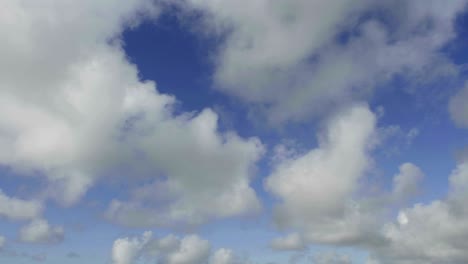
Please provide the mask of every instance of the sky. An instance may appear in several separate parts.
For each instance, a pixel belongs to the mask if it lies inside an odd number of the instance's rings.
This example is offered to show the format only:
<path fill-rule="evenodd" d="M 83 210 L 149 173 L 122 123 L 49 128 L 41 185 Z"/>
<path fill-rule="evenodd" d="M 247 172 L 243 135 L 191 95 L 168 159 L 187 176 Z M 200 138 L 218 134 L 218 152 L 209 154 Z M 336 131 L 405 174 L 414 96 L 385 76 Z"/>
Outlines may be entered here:
<path fill-rule="evenodd" d="M 468 0 L 411 0 L 250 0 L 84 0 L 0 1 L 0 210 L 0 263 L 103 264 L 444 264 L 468 263 L 468 91 L 467 50 Z"/>

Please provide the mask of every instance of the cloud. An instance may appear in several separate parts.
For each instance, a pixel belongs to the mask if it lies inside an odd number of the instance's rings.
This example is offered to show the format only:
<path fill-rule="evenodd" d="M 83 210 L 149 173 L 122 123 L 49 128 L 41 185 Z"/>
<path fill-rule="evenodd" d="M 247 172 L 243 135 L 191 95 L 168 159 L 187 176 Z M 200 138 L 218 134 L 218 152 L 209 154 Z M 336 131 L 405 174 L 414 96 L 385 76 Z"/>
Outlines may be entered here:
<path fill-rule="evenodd" d="M 37 219 L 32 221 L 27 225 L 23 227 L 19 230 L 19 240 L 23 242 L 32 243 L 50 244 L 54 244 L 62 242 L 64 238 L 64 231 L 63 227 L 59 226 L 54 227 L 49 225 L 47 221 L 43 219 Z"/>
<path fill-rule="evenodd" d="M 153 233 L 148 231 L 143 234 L 141 238 L 130 238 L 128 237 L 124 238 L 120 238 L 114 241 L 112 249 L 112 260 L 114 264 L 132 264 L 135 260 L 139 258 L 146 245 L 150 242 L 152 234 Z"/>
<path fill-rule="evenodd" d="M 190 264 L 201 263 L 205 262 L 209 255 L 211 246 L 208 241 L 202 239 L 195 235 L 190 235 L 185 237 L 180 240 L 178 248 L 166 255 L 165 259 L 166 259 L 165 263 L 170 264 Z"/>
<path fill-rule="evenodd" d="M 7 240 L 6 239 L 4 236 L 0 236 L 0 252 L 4 247 L 5 245 Z"/>
<path fill-rule="evenodd" d="M 452 97 L 449 104 L 449 111 L 453 120 L 457 126 L 468 128 L 468 107 L 466 103 L 468 100 L 468 84 L 465 84 L 465 87 L 461 89 L 460 90 L 457 94 Z"/>
<path fill-rule="evenodd" d="M 350 264 L 352 263 L 351 259 L 348 255 L 336 253 L 337 252 L 321 252 L 317 254 L 315 254 L 312 258 L 312 263 L 315 264 Z"/>
<path fill-rule="evenodd" d="M 206 14 L 202 24 L 208 33 L 225 36 L 224 41 L 216 53 L 214 80 L 214 88 L 235 96 L 248 103 L 255 103 L 271 122 L 277 123 L 292 120 L 303 120 L 330 110 L 341 103 L 369 97 L 374 87 L 386 82 L 398 75 L 404 76 L 415 83 L 430 82 L 426 77 L 449 76 L 457 72 L 456 67 L 440 51 L 455 34 L 453 24 L 456 16 L 465 8 L 466 0 L 454 1 L 443 5 L 436 1 L 324 1 L 293 0 L 273 1 L 259 0 L 249 4 L 248 9 L 242 1 L 230 2 L 188 0 L 180 1 L 185 10 L 201 11 Z M 364 15 L 379 13 L 375 16 Z"/>
<path fill-rule="evenodd" d="M 212 255 L 209 261 L 209 264 L 240 264 L 236 258 L 236 257 L 231 249 L 220 248 Z"/>
<path fill-rule="evenodd" d="M 255 211 L 261 207 L 255 192 L 250 186 L 251 172 L 263 152 L 263 146 L 257 138 L 242 138 L 232 131 L 219 132 L 217 114 L 208 108 L 200 112 L 174 113 L 177 101 L 173 96 L 159 93 L 154 82 L 139 80 L 137 67 L 129 62 L 122 48 L 120 34 L 124 29 L 135 25 L 143 19 L 157 16 L 160 8 L 151 1 L 136 0 L 126 1 L 67 1 L 48 0 L 42 9 L 32 3 L 9 2 L 0 4 L 0 10 L 9 10 L 0 13 L 0 31 L 9 41 L 0 44 L 0 89 L 0 136 L 0 165 L 11 167 L 18 174 L 46 178 L 48 186 L 43 192 L 43 197 L 53 199 L 65 207 L 78 203 L 89 189 L 106 176 L 112 175 L 133 186 L 139 181 L 150 184 L 132 191 L 147 190 L 145 195 L 131 196 L 128 201 L 114 200 L 108 211 L 108 219 L 125 225 L 140 226 L 166 225 L 173 223 L 199 224 L 210 219 L 239 215 Z M 160 190 L 164 195 L 152 195 L 154 189 Z M 147 203 L 157 207 L 146 208 Z M 135 217 L 128 217 L 131 212 Z"/>
<path fill-rule="evenodd" d="M 468 260 L 468 255 L 466 251 L 468 238 L 468 209 L 466 205 L 468 185 L 468 163 L 462 163 L 453 171 L 449 178 L 451 188 L 447 198 L 442 200 L 436 200 L 426 204 L 417 204 L 412 207 L 400 210 L 397 221 L 386 224 L 382 231 L 387 243 L 374 248 L 376 263 L 412 263 L 416 264 L 421 263 L 466 263 Z"/>
<path fill-rule="evenodd" d="M 113 200 L 107 212 L 108 218 L 125 225 L 139 226 L 165 225 L 169 223 L 185 223 L 191 225 L 198 225 L 209 219 L 233 216 L 260 210 L 260 204 L 253 189 L 249 185 L 249 181 L 255 162 L 263 152 L 263 147 L 257 139 L 244 140 L 232 133 L 220 135 L 216 132 L 217 116 L 210 110 L 205 110 L 191 120 L 171 120 L 163 121 L 160 126 L 156 128 L 154 136 L 144 138 L 137 144 L 147 149 L 148 164 L 142 164 L 156 171 L 162 169 L 168 180 L 158 180 L 135 189 L 128 201 Z"/>
<path fill-rule="evenodd" d="M 42 204 L 38 201 L 31 200 L 31 201 L 19 199 L 18 198 L 10 197 L 5 194 L 0 189 L 0 217 L 4 217 L 8 219 L 15 220 L 26 220 L 33 219 L 39 216 L 42 212 L 43 208 Z"/>
<path fill-rule="evenodd" d="M 395 175 L 393 179 L 393 193 L 392 193 L 394 201 L 404 201 L 416 194 L 417 194 L 419 190 L 420 184 L 424 176 L 423 172 L 418 167 L 413 164 L 409 163 L 403 163 L 399 168 L 400 171 L 399 174 Z"/>
<path fill-rule="evenodd" d="M 210 243 L 196 235 L 188 235 L 181 238 L 173 235 L 169 235 L 161 238 L 153 238 L 151 232 L 146 232 L 140 237 L 132 237 L 120 238 L 115 241 L 112 250 L 112 260 L 114 264 L 130 264 L 135 263 L 140 259 L 145 259 L 149 261 L 155 261 L 162 264 L 196 264 L 200 263 L 221 264 L 232 264 L 239 263 L 234 253 L 229 249 L 222 248 L 212 253 Z"/>
<path fill-rule="evenodd" d="M 301 236 L 297 233 L 293 233 L 283 237 L 274 239 L 271 244 L 271 247 L 276 250 L 303 250 L 307 247 Z"/>
<path fill-rule="evenodd" d="M 10 40 L 0 44 L 0 56 L 4 58 L 0 64 L 0 94 L 1 110 L 4 114 L 0 119 L 0 164 L 13 168 L 21 174 L 41 173 L 45 175 L 51 183 L 52 196 L 65 205 L 70 205 L 77 201 L 92 184 L 97 169 L 97 164 L 93 164 L 91 154 L 108 156 L 104 146 L 108 146 L 109 127 L 115 124 L 115 116 L 119 111 L 115 102 L 119 101 L 119 91 L 123 88 L 104 87 L 107 85 L 128 87 L 129 82 L 115 77 L 121 73 L 125 75 L 135 73 L 122 59 L 120 50 L 107 44 L 110 40 L 118 35 L 124 27 L 135 22 L 134 13 L 149 6 L 143 0 L 120 1 L 119 4 L 104 1 L 97 3 L 93 1 L 67 1 L 46 0 L 41 8 L 34 4 L 25 4 L 15 1 L 0 4 L 2 11 L 0 22 L 0 33 Z M 94 149 L 92 145 L 101 140 L 104 145 Z M 110 59 L 105 56 L 114 58 L 119 65 L 114 68 Z M 100 63 L 110 63 L 106 69 L 99 69 Z M 98 136 L 101 122 L 104 133 Z M 95 64 L 97 71 L 92 72 Z"/>
<path fill-rule="evenodd" d="M 366 235 L 373 225 L 375 215 L 367 215 L 364 206 L 353 200 L 353 193 L 358 190 L 358 183 L 372 163 L 368 152 L 375 146 L 376 116 L 364 105 L 356 105 L 339 113 L 329 121 L 324 131 L 319 133 L 319 146 L 302 155 L 292 158 L 288 158 L 277 164 L 272 173 L 266 180 L 266 188 L 281 200 L 276 209 L 276 222 L 280 228 L 292 228 L 298 231 L 307 242 L 336 243 L 354 243 Z"/>

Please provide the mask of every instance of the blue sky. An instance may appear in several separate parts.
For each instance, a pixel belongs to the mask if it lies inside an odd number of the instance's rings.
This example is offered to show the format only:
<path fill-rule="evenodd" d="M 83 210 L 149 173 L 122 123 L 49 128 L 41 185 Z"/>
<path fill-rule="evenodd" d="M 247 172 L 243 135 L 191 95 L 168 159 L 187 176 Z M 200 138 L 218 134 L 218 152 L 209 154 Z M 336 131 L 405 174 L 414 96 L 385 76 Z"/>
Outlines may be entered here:
<path fill-rule="evenodd" d="M 466 81 L 468 4 L 465 0 L 443 1 L 322 1 L 316 0 L 270 1 L 162 0 L 100 1 L 47 0 L 40 4 L 17 0 L 0 4 L 0 33 L 6 41 L 0 44 L 0 160 L 0 263 L 97 263 L 123 264 L 142 263 L 191 264 L 305 263 L 326 264 L 360 263 L 373 264 L 468 263 L 468 195 L 468 87 Z"/>

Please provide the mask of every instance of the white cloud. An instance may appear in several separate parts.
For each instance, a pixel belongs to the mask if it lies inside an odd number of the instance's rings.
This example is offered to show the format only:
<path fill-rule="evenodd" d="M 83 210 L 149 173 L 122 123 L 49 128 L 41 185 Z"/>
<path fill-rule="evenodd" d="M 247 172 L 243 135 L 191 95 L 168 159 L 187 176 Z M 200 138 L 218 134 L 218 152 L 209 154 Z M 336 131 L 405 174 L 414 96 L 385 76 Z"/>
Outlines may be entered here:
<path fill-rule="evenodd" d="M 134 263 L 141 255 L 146 246 L 151 240 L 152 232 L 148 231 L 143 234 L 141 238 L 130 238 L 128 237 L 124 238 L 120 238 L 114 241 L 112 249 L 112 258 L 113 264 L 130 264 Z"/>
<path fill-rule="evenodd" d="M 210 249 L 211 247 L 208 241 L 202 239 L 195 235 L 190 235 L 185 237 L 180 240 L 179 247 L 175 251 L 171 252 L 167 255 L 165 259 L 167 264 L 188 264 L 203 263 L 207 260 L 210 253 Z"/>
<path fill-rule="evenodd" d="M 0 111 L 5 114 L 0 116 L 0 164 L 11 167 L 19 174 L 42 175 L 47 179 L 49 187 L 44 191 L 46 197 L 52 198 L 66 207 L 72 205 L 81 199 L 89 189 L 105 175 L 121 177 L 123 181 L 155 182 L 141 188 L 148 190 L 147 195 L 132 197 L 130 201 L 113 201 L 109 211 L 109 219 L 128 225 L 159 225 L 178 222 L 201 223 L 211 218 L 226 217 L 258 210 L 260 205 L 254 190 L 249 186 L 251 171 L 263 152 L 263 147 L 257 138 L 242 139 L 233 132 L 220 133 L 218 127 L 218 117 L 210 108 L 198 113 L 174 114 L 175 98 L 158 92 L 154 83 L 139 81 L 137 67 L 129 62 L 120 45 L 119 35 L 124 28 L 134 25 L 143 17 L 157 15 L 159 9 L 153 6 L 151 1 L 138 0 L 126 1 L 67 1 L 48 0 L 42 4 L 11 2 L 0 4 L 0 31 L 8 40 L 0 44 Z M 157 197 L 151 194 L 154 187 L 168 195 Z M 146 217 L 129 219 L 128 212 L 145 215 Z M 162 205 L 162 208 L 144 208 L 143 204 Z"/>
<path fill-rule="evenodd" d="M 236 260 L 236 258 L 232 250 L 223 248 L 222 248 L 220 249 L 219 249 L 212 255 L 210 259 L 209 264 L 234 264 L 238 263 Z"/>
<path fill-rule="evenodd" d="M 463 127 L 468 128 L 468 104 L 466 103 L 468 100 L 468 84 L 465 84 L 465 87 L 461 89 L 460 90 L 456 95 L 454 95 L 450 101 L 449 108 L 450 113 L 452 118 L 456 125 Z"/>
<path fill-rule="evenodd" d="M 26 220 L 33 219 L 39 216 L 42 212 L 43 208 L 42 204 L 38 201 L 31 200 L 31 201 L 19 199 L 18 198 L 10 197 L 5 194 L 0 190 L 0 217 L 4 217 L 8 219 L 15 220 Z"/>
<path fill-rule="evenodd" d="M 244 140 L 232 133 L 221 135 L 216 132 L 216 124 L 217 116 L 211 110 L 207 110 L 190 120 L 180 119 L 163 121 L 148 138 L 136 139 L 135 145 L 144 148 L 151 166 L 147 167 L 155 171 L 162 170 L 169 178 L 165 181 L 159 180 L 135 189 L 130 200 L 126 202 L 114 200 L 107 211 L 107 216 L 119 223 L 132 226 L 140 226 L 163 225 L 169 223 L 176 223 L 199 224 L 211 218 L 227 217 L 256 211 L 261 207 L 255 192 L 249 185 L 250 174 L 256 161 L 264 150 L 257 139 Z M 168 200 L 173 203 L 167 204 L 159 202 Z"/>
<path fill-rule="evenodd" d="M 395 175 L 393 179 L 393 191 L 392 195 L 394 200 L 399 202 L 404 201 L 410 198 L 418 193 L 420 186 L 420 184 L 424 176 L 423 172 L 418 167 L 413 164 L 409 163 L 403 163 L 399 168 L 400 171 L 399 174 Z"/>
<path fill-rule="evenodd" d="M 435 200 L 428 204 L 417 204 L 410 208 L 404 209 L 400 211 L 397 221 L 387 224 L 382 231 L 388 243 L 375 248 L 377 263 L 396 263 L 401 264 L 412 263 L 416 264 L 421 263 L 466 263 L 468 260 L 468 255 L 466 251 L 468 238 L 468 207 L 466 206 L 468 199 L 468 163 L 462 163 L 453 172 L 449 178 L 450 180 L 451 189 L 446 199 L 442 200 Z"/>
<path fill-rule="evenodd" d="M 293 119 L 302 120 L 311 115 L 320 113 L 343 102 L 368 96 L 376 85 L 389 80 L 396 75 L 404 75 L 414 82 L 429 81 L 427 75 L 436 76 L 452 74 L 457 70 L 439 51 L 454 35 L 453 22 L 457 14 L 464 9 L 466 1 L 462 0 L 442 4 L 438 1 L 327 1 L 289 0 L 275 1 L 259 0 L 246 2 L 242 1 L 189 0 L 181 1 L 188 10 L 201 10 L 206 12 L 205 29 L 214 34 L 228 34 L 217 55 L 215 74 L 215 88 L 236 96 L 250 103 L 258 103 L 271 122 L 279 122 Z M 376 13 L 377 12 L 386 18 L 384 23 L 375 16 L 362 19 L 365 13 Z M 346 41 L 336 41 L 343 31 L 348 36 Z"/>
<path fill-rule="evenodd" d="M 374 215 L 366 215 L 364 206 L 353 201 L 353 194 L 358 188 L 358 183 L 370 165 L 370 158 L 368 154 L 375 144 L 376 117 L 365 105 L 356 105 L 332 118 L 323 132 L 319 134 L 319 146 L 305 154 L 295 158 L 284 160 L 278 164 L 266 181 L 266 188 L 281 199 L 281 203 L 276 208 L 276 222 L 282 228 L 295 228 L 309 242 L 340 243 L 355 242 L 367 234 L 367 230 L 371 230 Z"/>
<path fill-rule="evenodd" d="M 273 249 L 278 250 L 304 250 L 306 247 L 306 243 L 304 242 L 302 237 L 297 233 L 293 233 L 283 237 L 277 238 L 272 241 L 271 246 Z"/>
<path fill-rule="evenodd" d="M 64 231 L 63 227 L 59 226 L 54 227 L 49 225 L 47 221 L 43 219 L 37 219 L 32 221 L 27 225 L 23 227 L 19 231 L 19 239 L 23 242 L 34 243 L 53 244 L 62 242 L 64 238 Z"/>
<path fill-rule="evenodd" d="M 119 238 L 114 243 L 112 251 L 112 259 L 114 264 L 130 264 L 135 263 L 140 259 L 145 259 L 149 261 L 155 261 L 162 264 L 199 264 L 203 263 L 218 264 L 231 264 L 238 263 L 235 254 L 229 249 L 221 248 L 212 253 L 210 243 L 196 235 L 188 235 L 184 237 L 179 237 L 172 235 L 160 238 L 153 238 L 151 232 L 145 232 L 140 238 L 134 237 Z"/>

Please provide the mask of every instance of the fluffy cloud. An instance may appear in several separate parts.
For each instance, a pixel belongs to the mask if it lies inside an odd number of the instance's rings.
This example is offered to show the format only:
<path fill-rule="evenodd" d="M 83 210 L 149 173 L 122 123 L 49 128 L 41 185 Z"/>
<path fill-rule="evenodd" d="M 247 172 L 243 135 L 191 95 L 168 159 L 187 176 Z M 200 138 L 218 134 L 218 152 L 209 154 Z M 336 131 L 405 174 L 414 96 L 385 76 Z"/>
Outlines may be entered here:
<path fill-rule="evenodd" d="M 203 263 L 218 264 L 232 264 L 236 263 L 236 257 L 230 249 L 220 248 L 211 255 L 211 246 L 209 242 L 196 235 L 190 235 L 180 238 L 173 235 L 169 235 L 160 239 L 152 238 L 152 232 L 145 232 L 140 238 L 136 237 L 131 238 L 129 237 L 117 239 L 114 243 L 112 250 L 112 259 L 114 264 L 131 264 L 143 258 L 163 264 L 199 264 Z"/>
<path fill-rule="evenodd" d="M 468 238 L 468 207 L 466 206 L 468 197 L 468 163 L 461 163 L 453 173 L 449 177 L 451 188 L 447 198 L 443 200 L 436 200 L 427 204 L 417 204 L 410 208 L 401 210 L 396 221 L 388 224 L 384 227 L 383 232 L 387 242 L 380 247 L 375 247 L 376 256 L 374 262 L 377 263 L 448 263 L 466 263 L 468 260 L 468 255 L 466 251 Z"/>
<path fill-rule="evenodd" d="M 461 127 L 465 127 L 468 128 L 468 106 L 466 102 L 468 101 L 468 84 L 465 84 L 465 87 L 461 89 L 460 90 L 451 100 L 449 106 L 449 110 L 452 118 L 455 123 L 456 124 Z"/>
<path fill-rule="evenodd" d="M 55 227 L 49 225 L 47 221 L 43 219 L 37 219 L 32 221 L 27 225 L 23 227 L 19 231 L 19 237 L 20 241 L 30 243 L 55 244 L 63 241 L 64 237 L 64 231 L 63 227 L 59 226 Z"/>
<path fill-rule="evenodd" d="M 106 43 L 120 32 L 123 24 L 127 25 L 136 21 L 132 17 L 135 12 L 148 6 L 144 1 L 119 1 L 119 4 L 109 2 L 82 1 L 78 2 L 49 0 L 39 5 L 14 1 L 1 4 L 0 33 L 10 40 L 0 44 L 0 55 L 3 59 L 0 65 L 0 94 L 1 110 L 4 114 L 0 119 L 0 164 L 10 166 L 24 174 L 31 172 L 42 172 L 51 182 L 54 197 L 65 205 L 69 205 L 77 201 L 91 185 L 96 168 L 98 160 L 91 157 L 92 153 L 107 156 L 108 138 L 113 136 L 109 130 L 115 123 L 118 113 L 119 91 L 131 84 L 132 80 L 126 78 L 135 72 L 123 59 L 117 47 L 111 48 Z M 95 148 L 91 146 L 100 140 L 105 145 Z M 110 57 L 119 64 L 114 67 Z M 105 85 L 122 86 L 115 89 Z M 100 64 L 106 68 L 101 73 Z M 119 74 L 126 76 L 118 79 Z M 99 131 L 99 122 L 103 129 Z"/>
<path fill-rule="evenodd" d="M 233 134 L 218 135 L 216 131 L 216 116 L 211 110 L 207 110 L 190 120 L 180 120 L 163 122 L 156 130 L 154 135 L 136 144 L 148 149 L 148 161 L 155 165 L 154 170 L 161 170 L 169 176 L 167 180 L 163 181 L 158 180 L 134 190 L 129 201 L 125 202 L 114 200 L 107 211 L 107 216 L 119 223 L 131 226 L 140 226 L 163 225 L 167 223 L 176 223 L 199 224 L 210 218 L 226 217 L 256 211 L 260 208 L 260 204 L 253 189 L 249 185 L 249 177 L 255 161 L 259 158 L 262 152 L 262 147 L 258 140 L 254 139 L 244 140 Z M 172 201 L 172 203 L 163 203 L 157 201 Z"/>
<path fill-rule="evenodd" d="M 219 249 L 211 256 L 209 263 L 212 264 L 234 264 L 238 263 L 234 254 L 232 250 L 223 248 Z"/>
<path fill-rule="evenodd" d="M 120 238 L 114 241 L 112 249 L 112 260 L 114 264 L 132 264 L 135 260 L 139 258 L 142 252 L 146 245 L 150 242 L 152 234 L 151 232 L 145 232 L 141 238 Z"/>
<path fill-rule="evenodd" d="M 292 119 L 301 120 L 311 115 L 319 113 L 340 102 L 368 96 L 376 85 L 402 74 L 413 82 L 427 81 L 428 71 L 433 76 L 452 74 L 457 70 L 439 50 L 454 36 L 453 22 L 457 14 L 465 8 L 466 0 L 452 1 L 448 4 L 437 1 L 345 1 L 293 0 L 273 1 L 261 0 L 246 2 L 239 1 L 185 0 L 183 6 L 189 10 L 203 10 L 206 14 L 205 25 L 210 33 L 227 35 L 217 55 L 215 74 L 216 88 L 238 97 L 250 103 L 257 103 L 272 122 L 279 122 Z M 364 16 L 370 13 L 379 13 L 375 16 Z"/>
<path fill-rule="evenodd" d="M 168 253 L 165 258 L 165 263 L 170 264 L 190 264 L 201 263 L 205 262 L 209 255 L 211 247 L 208 241 L 202 239 L 195 235 L 191 235 L 185 237 L 181 239 L 177 248 L 173 251 Z"/>
<path fill-rule="evenodd" d="M 266 188 L 280 198 L 281 202 L 276 209 L 276 222 L 282 228 L 291 228 L 298 229 L 300 234 L 308 241 L 331 243 L 346 243 L 355 242 L 367 234 L 367 230 L 371 230 L 374 215 L 367 215 L 364 206 L 352 200 L 353 194 L 358 188 L 358 183 L 370 165 L 369 151 L 373 148 L 375 141 L 374 135 L 376 123 L 376 116 L 364 105 L 356 105 L 337 114 L 328 124 L 325 130 L 319 134 L 319 146 L 305 154 L 284 160 L 278 164 L 266 181 Z"/>
<path fill-rule="evenodd" d="M 15 220 L 24 220 L 33 219 L 37 217 L 41 214 L 43 209 L 42 204 L 38 201 L 31 200 L 31 201 L 19 199 L 18 198 L 10 197 L 5 194 L 0 190 L 0 217 L 4 217 L 8 219 Z"/>
<path fill-rule="evenodd" d="M 3 114 L 0 118 L 0 164 L 11 167 L 20 174 L 45 176 L 49 186 L 43 193 L 67 207 L 79 201 L 90 188 L 105 175 L 112 175 L 123 180 L 153 182 L 133 192 L 146 191 L 137 197 L 132 196 L 130 201 L 114 201 L 109 210 L 109 219 L 128 225 L 154 225 L 189 221 L 198 224 L 208 219 L 241 214 L 261 208 L 255 192 L 250 186 L 250 173 L 264 149 L 257 138 L 244 139 L 231 132 L 218 132 L 218 115 L 208 108 L 199 113 L 174 113 L 175 98 L 158 92 L 154 83 L 139 81 L 137 68 L 128 61 L 120 45 L 119 34 L 124 28 L 135 25 L 142 17 L 155 16 L 160 11 L 150 1 L 138 0 L 113 2 L 109 1 L 65 1 L 49 0 L 40 5 L 15 1 L 0 4 L 0 31 L 8 40 L 0 44 L 0 110 Z M 144 213 L 144 217 L 128 219 L 131 212 L 135 217 Z M 143 208 L 145 204 L 151 204 L 156 208 Z"/>
<path fill-rule="evenodd" d="M 422 180 L 424 176 L 423 172 L 418 167 L 413 164 L 409 163 L 404 163 L 399 167 L 400 173 L 394 176 L 393 183 L 393 192 L 392 194 L 395 201 L 404 201 L 414 195 L 419 191 L 419 187 Z"/>
<path fill-rule="evenodd" d="M 293 233 L 283 237 L 274 239 L 271 244 L 271 247 L 276 250 L 304 250 L 306 247 L 305 242 L 304 242 L 302 237 L 297 233 Z"/>

